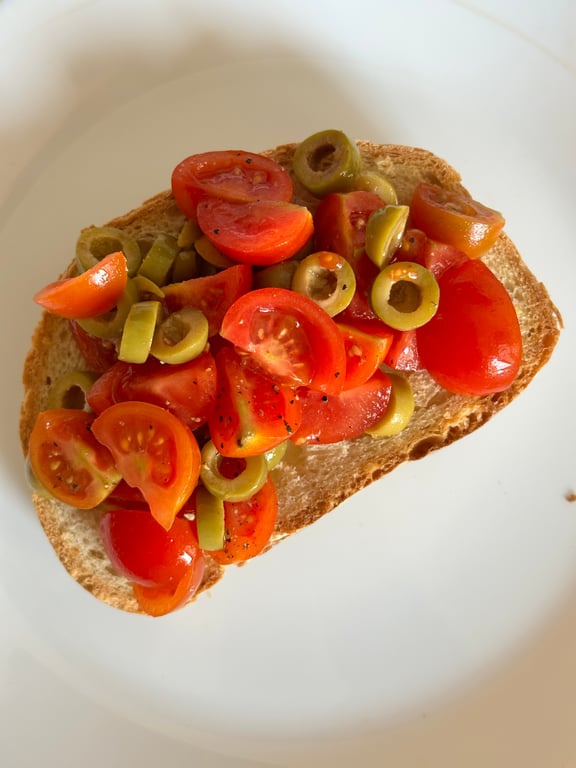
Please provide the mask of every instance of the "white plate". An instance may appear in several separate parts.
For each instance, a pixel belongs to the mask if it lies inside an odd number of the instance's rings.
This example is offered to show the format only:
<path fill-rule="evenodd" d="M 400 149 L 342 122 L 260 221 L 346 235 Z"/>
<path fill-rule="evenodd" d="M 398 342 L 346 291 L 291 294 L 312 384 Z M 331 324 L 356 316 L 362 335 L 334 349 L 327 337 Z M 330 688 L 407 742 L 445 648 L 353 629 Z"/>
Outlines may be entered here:
<path fill-rule="evenodd" d="M 490 14 L 449 2 L 277 2 L 94 1 L 62 3 L 36 17 L 34 3 L 0 5 L 0 140 L 0 250 L 3 265 L 2 338 L 3 381 L 0 546 L 0 756 L 3 765 L 113 765 L 194 764 L 219 768 L 265 762 L 288 765 L 500 766 L 568 766 L 576 762 L 576 507 L 564 498 L 576 485 L 574 241 L 576 94 L 567 4 L 547 5 L 542 33 L 529 21 L 514 32 L 514 4 L 509 2 L 498 24 Z M 79 227 L 107 220 L 168 185 L 172 165 L 192 151 L 233 146 L 256 150 L 299 138 L 332 125 L 358 137 L 424 146 L 449 159 L 478 198 L 506 213 L 508 231 L 563 312 L 566 328 L 552 361 L 519 399 L 481 431 L 420 463 L 404 466 L 267 556 L 229 574 L 224 582 L 186 611 L 157 621 L 117 613 L 91 598 L 64 573 L 39 529 L 28 499 L 17 440 L 21 366 L 38 313 L 30 297 L 68 262 Z"/>

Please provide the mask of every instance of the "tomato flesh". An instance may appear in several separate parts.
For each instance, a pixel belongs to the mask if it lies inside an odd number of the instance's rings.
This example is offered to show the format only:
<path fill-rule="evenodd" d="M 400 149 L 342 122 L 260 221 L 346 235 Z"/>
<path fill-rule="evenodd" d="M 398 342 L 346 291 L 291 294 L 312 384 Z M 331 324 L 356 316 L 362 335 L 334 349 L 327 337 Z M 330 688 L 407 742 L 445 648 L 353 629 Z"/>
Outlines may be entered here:
<path fill-rule="evenodd" d="M 426 236 L 423 230 L 411 229 L 406 231 L 401 244 L 394 257 L 394 261 L 409 261 L 418 263 L 430 270 L 437 279 L 449 267 L 459 265 L 468 260 L 468 256 L 462 251 L 452 245 L 435 241 Z"/>
<path fill-rule="evenodd" d="M 326 392 L 334 393 L 342 390 L 345 375 L 346 357 L 343 340 L 336 324 L 330 316 L 312 300 L 289 289 L 277 288 L 263 288 L 252 291 L 238 299 L 227 312 L 222 323 L 221 335 L 240 349 L 250 354 L 258 364 L 277 382 L 292 385 L 303 385 Z"/>
<path fill-rule="evenodd" d="M 449 269 L 439 278 L 440 298 L 438 311 L 431 321 L 417 330 L 418 349 L 422 363 L 436 382 L 449 391 L 463 394 L 480 396 L 501 391 L 509 387 L 518 374 L 522 357 L 522 340 L 518 319 L 512 302 L 503 285 L 482 261 L 472 260 Z"/>
<path fill-rule="evenodd" d="M 121 478 L 110 452 L 96 440 L 92 433 L 93 415 L 78 409 L 54 409 L 41 412 L 36 419 L 29 441 L 29 458 L 32 471 L 35 477 L 56 499 L 79 509 L 92 509 L 106 499 Z"/>
<path fill-rule="evenodd" d="M 70 319 L 80 319 L 91 318 L 109 311 L 115 307 L 126 288 L 127 280 L 127 269 L 126 258 L 122 252 L 116 252 L 108 255 L 91 268 L 76 276 L 55 281 L 46 286 L 35 294 L 34 301 L 53 314 Z"/>
<path fill-rule="evenodd" d="M 365 235 L 367 222 L 371 213 L 385 206 L 383 200 L 374 193 L 362 191 L 354 191 L 346 193 L 331 193 L 322 199 L 314 215 L 315 247 L 318 251 L 331 251 L 339 254 L 350 261 L 361 254 L 365 244 Z"/>
<path fill-rule="evenodd" d="M 176 417 L 161 407 L 141 401 L 128 401 L 114 404 L 102 412 L 93 422 L 92 431 L 97 440 L 107 447 L 113 456 L 118 470 L 129 485 L 140 489 L 149 506 L 153 517 L 164 529 L 169 530 L 176 516 L 196 486 L 200 470 L 200 451 L 194 434 Z"/>
<path fill-rule="evenodd" d="M 337 324 L 344 339 L 346 354 L 346 371 L 344 389 L 350 389 L 363 384 L 371 378 L 384 362 L 393 340 L 393 330 L 379 336 L 375 335 L 368 330 L 362 330 L 351 325 Z"/>

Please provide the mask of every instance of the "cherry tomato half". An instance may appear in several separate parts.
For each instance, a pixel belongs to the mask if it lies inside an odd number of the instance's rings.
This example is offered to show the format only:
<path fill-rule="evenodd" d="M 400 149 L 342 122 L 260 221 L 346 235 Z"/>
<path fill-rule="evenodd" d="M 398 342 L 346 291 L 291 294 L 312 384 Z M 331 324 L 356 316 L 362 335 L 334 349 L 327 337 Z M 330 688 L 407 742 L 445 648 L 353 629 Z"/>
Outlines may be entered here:
<path fill-rule="evenodd" d="M 241 203 L 213 198 L 201 201 L 197 209 L 198 224 L 205 235 L 219 251 L 235 261 L 253 265 L 269 265 L 281 262 L 296 254 L 308 241 L 313 233 L 313 222 L 312 215 L 306 207 L 286 202 L 271 200 L 259 200 Z"/>
<path fill-rule="evenodd" d="M 91 432 L 93 415 L 78 409 L 54 409 L 41 412 L 36 419 L 29 441 L 29 453 L 30 465 L 34 476 L 47 491 L 58 500 L 79 509 L 92 509 L 104 500 L 122 478 L 115 466 L 113 457 L 106 447 L 98 442 Z"/>
<path fill-rule="evenodd" d="M 374 211 L 384 207 L 384 202 L 379 196 L 371 192 L 359 191 L 354 191 L 346 193 L 332 193 L 323 198 L 314 215 L 315 249 L 319 251 L 333 251 L 351 261 L 363 251 L 365 243 L 365 235 L 368 218 Z"/>
<path fill-rule="evenodd" d="M 415 189 L 410 208 L 412 225 L 423 230 L 431 239 L 454 246 L 472 258 L 477 258 L 489 250 L 496 241 L 506 222 L 499 212 L 485 206 L 462 193 L 450 191 L 436 185 L 422 183 Z"/>
<path fill-rule="evenodd" d="M 409 261 L 418 263 L 431 271 L 437 279 L 449 267 L 458 265 L 468 260 L 468 256 L 462 251 L 452 245 L 435 241 L 426 236 L 422 230 L 410 229 L 405 232 L 402 242 L 394 257 L 394 261 Z"/>
<path fill-rule="evenodd" d="M 140 489 L 149 506 L 153 517 L 164 529 L 169 530 L 176 516 L 196 486 L 199 476 L 201 459 L 199 447 L 192 431 L 175 416 L 159 406 L 139 401 L 127 401 L 114 404 L 97 416 L 92 425 L 92 431 L 97 440 L 107 447 L 112 454 L 119 471 L 128 484 Z"/>
<path fill-rule="evenodd" d="M 292 385 L 304 385 L 317 390 L 332 393 L 341 392 L 344 383 L 346 359 L 343 339 L 334 320 L 311 299 L 292 290 L 280 288 L 262 288 L 250 292 L 239 298 L 228 311 L 223 319 L 221 335 L 243 351 L 249 353 L 260 366 L 277 382 Z"/>
<path fill-rule="evenodd" d="M 76 276 L 55 281 L 46 286 L 35 294 L 34 301 L 45 309 L 54 314 L 70 319 L 85 319 L 106 313 L 115 307 L 125 289 L 127 282 L 127 269 L 126 258 L 122 252 L 117 252 L 108 255 L 92 267 Z"/>
<path fill-rule="evenodd" d="M 225 313 L 235 300 L 252 288 L 252 270 L 250 266 L 245 264 L 239 264 L 228 268 L 209 276 L 194 278 L 181 282 L 168 285 L 163 288 L 165 304 L 171 313 L 186 307 L 194 307 L 203 312 L 209 322 L 209 337 L 218 334 Z"/>
<path fill-rule="evenodd" d="M 391 328 L 386 334 L 378 336 L 367 330 L 362 330 L 357 327 L 337 323 L 344 340 L 346 355 L 346 373 L 344 389 L 350 389 L 365 383 L 378 369 L 383 364 L 393 339 L 393 332 Z"/>
<path fill-rule="evenodd" d="M 218 395 L 215 407 L 209 419 L 210 436 L 219 452 L 225 456 L 241 458 L 264 453 L 283 442 L 299 428 L 301 417 L 301 406 L 294 388 L 277 383 L 260 369 L 255 368 L 248 356 L 238 354 L 233 348 L 223 347 L 216 355 L 218 374 Z"/>
<path fill-rule="evenodd" d="M 327 444 L 353 439 L 363 434 L 365 430 L 378 422 L 387 409 L 390 397 L 391 383 L 388 377 L 381 371 L 377 371 L 370 380 L 361 385 L 351 389 L 346 389 L 338 395 L 327 395 L 303 388 L 300 393 L 302 404 L 302 423 L 300 429 L 291 439 L 297 444 Z"/>
<path fill-rule="evenodd" d="M 238 150 L 223 150 L 196 154 L 185 159 L 176 166 L 172 174 L 172 192 L 178 206 L 183 213 L 190 218 L 195 218 L 197 206 L 200 200 L 206 197 L 217 197 L 225 200 L 243 202 L 258 200 L 274 200 L 288 202 L 292 199 L 293 189 L 291 177 L 285 169 L 273 160 L 260 155 Z"/>
<path fill-rule="evenodd" d="M 440 297 L 438 312 L 428 323 L 417 330 L 417 341 L 421 362 L 436 382 L 449 391 L 470 395 L 483 395 L 501 391 L 509 387 L 516 377 L 522 360 L 522 340 L 518 319 L 510 297 L 502 284 L 481 260 L 471 260 L 447 270 L 439 277 Z"/>

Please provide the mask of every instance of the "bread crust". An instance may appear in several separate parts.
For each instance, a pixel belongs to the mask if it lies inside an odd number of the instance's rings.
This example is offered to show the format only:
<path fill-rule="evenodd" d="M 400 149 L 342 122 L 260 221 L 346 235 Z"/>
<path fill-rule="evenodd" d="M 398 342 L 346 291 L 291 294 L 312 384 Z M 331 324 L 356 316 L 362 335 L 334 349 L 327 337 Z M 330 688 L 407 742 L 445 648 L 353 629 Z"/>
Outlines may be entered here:
<path fill-rule="evenodd" d="M 560 335 L 562 320 L 547 291 L 526 266 L 513 243 L 504 232 L 483 260 L 505 285 L 515 305 L 522 331 L 523 359 L 519 375 L 508 391 L 482 397 L 456 395 L 439 388 L 424 371 L 408 374 L 415 398 L 416 411 L 408 427 L 397 437 L 375 439 L 365 436 L 333 445 L 299 446 L 291 444 L 283 461 L 273 472 L 279 500 L 279 518 L 270 546 L 319 519 L 362 488 L 379 479 L 403 462 L 419 459 L 473 432 L 520 394 L 549 359 Z M 42 526 L 62 564 L 73 578 L 94 596 L 116 608 L 133 612 L 140 612 L 129 582 L 114 571 L 105 553 L 99 534 L 100 511 L 78 511 L 34 492 L 33 503 Z M 44 409 L 51 383 L 66 371 L 86 367 L 64 319 L 44 313 L 34 333 L 23 371 L 24 396 L 20 417 L 20 441 L 25 456 L 36 415 Z M 445 161 L 427 150 L 399 145 L 380 145 L 365 141 L 357 141 L 365 166 L 385 173 L 395 186 L 401 203 L 409 203 L 416 185 L 423 181 L 466 192 L 458 172 Z M 163 191 L 134 209 L 108 223 L 140 238 L 159 231 L 177 235 L 184 221 L 169 191 Z M 296 143 L 263 152 L 291 171 Z M 210 559 L 199 593 L 213 586 L 226 570 Z M 294 180 L 295 199 L 314 209 L 319 202 Z M 73 261 L 64 274 L 75 274 Z M 338 484 L 333 480 L 338 466 Z"/>

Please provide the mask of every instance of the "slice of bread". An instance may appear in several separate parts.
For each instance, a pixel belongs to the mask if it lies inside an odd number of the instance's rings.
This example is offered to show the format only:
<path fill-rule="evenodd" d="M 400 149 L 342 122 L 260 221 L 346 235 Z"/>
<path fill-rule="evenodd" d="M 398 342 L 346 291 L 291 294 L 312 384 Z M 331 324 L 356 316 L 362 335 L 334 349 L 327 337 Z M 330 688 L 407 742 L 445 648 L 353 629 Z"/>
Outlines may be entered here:
<path fill-rule="evenodd" d="M 510 239 L 503 233 L 484 260 L 508 289 L 516 308 L 523 336 L 523 361 L 518 377 L 507 391 L 477 398 L 452 394 L 437 386 L 425 371 L 408 373 L 417 408 L 409 425 L 399 436 L 377 439 L 367 436 L 333 445 L 299 447 L 291 444 L 281 464 L 273 471 L 279 499 L 279 517 L 271 545 L 319 519 L 353 494 L 406 461 L 422 458 L 428 453 L 449 444 L 478 428 L 519 394 L 548 360 L 560 334 L 561 318 L 544 287 L 529 270 Z M 38 517 L 59 558 L 74 579 L 96 597 L 117 608 L 136 613 L 139 609 L 128 581 L 115 573 L 106 555 L 99 534 L 100 512 L 78 511 L 35 493 L 33 499 Z M 71 335 L 68 321 L 45 313 L 36 329 L 23 373 L 24 395 L 19 432 L 24 455 L 37 413 L 45 407 L 50 384 L 66 371 L 86 367 Z M 409 203 L 416 185 L 424 181 L 464 191 L 459 174 L 440 158 L 422 149 L 393 145 L 377 145 L 364 141 L 358 141 L 365 167 L 380 170 L 395 186 L 400 202 Z M 177 235 L 185 221 L 167 190 L 109 223 L 138 238 L 161 232 Z M 296 144 L 289 144 L 263 153 L 291 170 Z M 210 560 L 200 591 L 215 585 L 225 570 Z M 295 182 L 295 198 L 313 208 L 319 203 Z M 65 274 L 75 274 L 73 262 Z"/>

